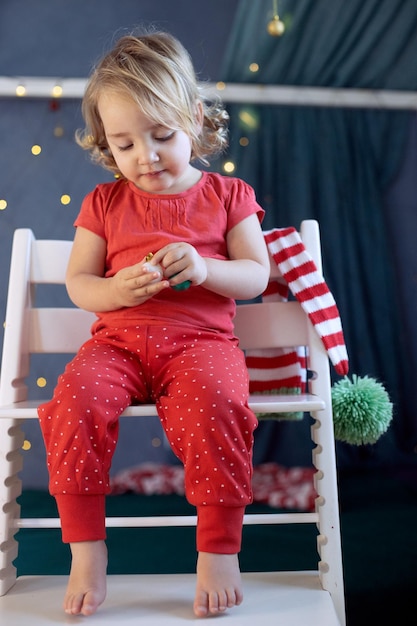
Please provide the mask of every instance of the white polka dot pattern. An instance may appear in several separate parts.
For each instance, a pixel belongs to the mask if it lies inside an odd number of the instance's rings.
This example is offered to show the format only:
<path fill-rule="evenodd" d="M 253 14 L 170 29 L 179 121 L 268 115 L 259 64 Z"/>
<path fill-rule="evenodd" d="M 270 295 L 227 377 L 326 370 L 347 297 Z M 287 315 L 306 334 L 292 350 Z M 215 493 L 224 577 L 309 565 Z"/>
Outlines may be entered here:
<path fill-rule="evenodd" d="M 118 436 L 118 419 L 123 410 L 132 403 L 154 401 L 171 447 L 184 464 L 186 496 L 195 506 L 220 505 L 231 507 L 244 506 L 251 501 L 252 449 L 256 418 L 247 405 L 248 379 L 243 353 L 234 342 L 215 332 L 154 325 L 146 327 L 135 326 L 110 330 L 102 329 L 84 345 L 59 378 L 53 399 L 40 407 L 39 416 L 46 445 L 51 494 L 101 494 L 109 492 L 109 471 Z"/>

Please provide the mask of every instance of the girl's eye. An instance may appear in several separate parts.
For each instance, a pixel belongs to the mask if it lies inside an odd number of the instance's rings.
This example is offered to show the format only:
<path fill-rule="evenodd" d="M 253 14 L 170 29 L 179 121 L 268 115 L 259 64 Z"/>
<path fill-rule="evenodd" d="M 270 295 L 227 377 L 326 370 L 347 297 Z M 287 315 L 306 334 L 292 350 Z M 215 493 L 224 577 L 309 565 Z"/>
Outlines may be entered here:
<path fill-rule="evenodd" d="M 117 149 L 119 149 L 119 151 L 123 152 L 129 150 L 133 145 L 134 144 L 130 144 L 126 146 L 121 146 Z"/>
<path fill-rule="evenodd" d="M 167 134 L 163 136 L 155 137 L 155 140 L 159 142 L 166 142 L 173 138 L 175 134 L 175 131 L 172 131 Z"/>

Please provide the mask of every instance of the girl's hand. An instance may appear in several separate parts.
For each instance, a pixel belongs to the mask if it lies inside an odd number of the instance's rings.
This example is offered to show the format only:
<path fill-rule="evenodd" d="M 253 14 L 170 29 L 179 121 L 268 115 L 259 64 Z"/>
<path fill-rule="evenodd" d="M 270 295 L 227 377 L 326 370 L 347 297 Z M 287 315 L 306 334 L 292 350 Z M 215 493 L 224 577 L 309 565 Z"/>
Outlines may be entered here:
<path fill-rule="evenodd" d="M 200 285 L 208 290 L 228 298 L 237 300 L 252 299 L 264 291 L 268 283 L 270 272 L 270 263 L 267 249 L 257 214 L 252 214 L 233 227 L 227 234 L 227 244 L 228 258 L 202 257 L 192 245 L 184 242 L 169 244 L 155 253 L 151 261 L 163 267 L 165 277 L 173 288 L 189 280 L 193 286 Z"/>
<path fill-rule="evenodd" d="M 105 239 L 82 227 L 77 227 L 66 276 L 66 284 L 69 295 L 74 304 L 88 311 L 99 312 L 113 311 L 121 308 L 139 305 L 171 285 L 162 275 L 162 271 L 157 271 L 156 263 L 152 258 L 149 262 L 145 258 L 140 262 L 119 270 L 113 277 L 105 277 L 107 249 Z"/>
<path fill-rule="evenodd" d="M 120 302 L 120 307 L 130 307 L 139 305 L 163 290 L 170 286 L 168 281 L 163 279 L 161 272 L 156 266 L 154 259 L 150 262 L 144 258 L 142 262 L 120 270 L 110 279 L 112 283 L 111 288 L 117 301 Z"/>
<path fill-rule="evenodd" d="M 159 264 L 163 269 L 164 277 L 169 280 L 169 286 L 174 287 L 189 280 L 193 286 L 201 285 L 207 278 L 207 268 L 205 259 L 201 257 L 195 248 L 190 244 L 183 242 L 168 244 L 155 253 L 152 259 L 152 264 Z"/>

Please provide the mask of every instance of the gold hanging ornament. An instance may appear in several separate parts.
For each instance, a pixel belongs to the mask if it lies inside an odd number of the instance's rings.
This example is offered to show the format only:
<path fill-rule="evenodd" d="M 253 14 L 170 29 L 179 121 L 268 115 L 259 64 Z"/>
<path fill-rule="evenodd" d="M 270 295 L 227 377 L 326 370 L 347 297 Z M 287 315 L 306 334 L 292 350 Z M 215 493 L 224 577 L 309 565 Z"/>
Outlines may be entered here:
<path fill-rule="evenodd" d="M 270 35 L 276 37 L 280 36 L 285 32 L 285 27 L 284 23 L 280 19 L 278 14 L 277 5 L 277 0 L 273 0 L 273 19 L 268 22 L 267 26 L 267 30 Z"/>

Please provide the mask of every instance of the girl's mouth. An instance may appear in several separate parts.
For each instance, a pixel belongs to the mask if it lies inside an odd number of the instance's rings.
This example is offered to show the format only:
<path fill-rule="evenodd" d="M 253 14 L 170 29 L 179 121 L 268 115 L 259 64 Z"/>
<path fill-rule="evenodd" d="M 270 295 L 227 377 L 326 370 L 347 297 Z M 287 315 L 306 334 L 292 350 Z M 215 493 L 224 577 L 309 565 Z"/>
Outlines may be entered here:
<path fill-rule="evenodd" d="M 164 170 L 160 170 L 156 171 L 151 171 L 147 172 L 144 174 L 143 175 L 147 177 L 156 177 L 160 175 L 163 171 Z"/>

